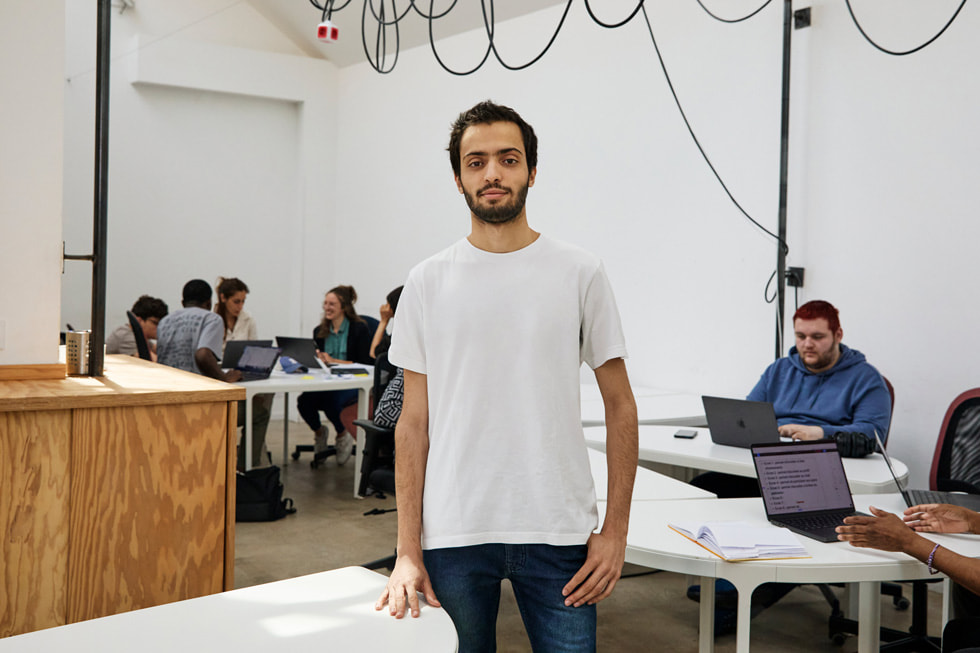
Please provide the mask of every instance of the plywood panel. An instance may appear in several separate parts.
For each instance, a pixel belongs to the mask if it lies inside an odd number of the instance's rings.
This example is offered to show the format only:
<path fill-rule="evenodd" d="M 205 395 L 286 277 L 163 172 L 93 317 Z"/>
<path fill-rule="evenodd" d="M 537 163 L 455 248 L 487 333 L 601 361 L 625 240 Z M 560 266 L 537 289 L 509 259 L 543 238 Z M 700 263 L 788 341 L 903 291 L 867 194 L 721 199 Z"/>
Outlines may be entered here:
<path fill-rule="evenodd" d="M 72 622 L 209 594 L 223 590 L 225 550 L 228 403 L 215 403 L 87 409 L 75 411 L 73 431 L 69 580 L 68 619 Z"/>
<path fill-rule="evenodd" d="M 69 518 L 69 476 L 71 412 L 64 410 L 29 413 L 0 413 L 0 477 L 2 484 L 0 495 L 0 629 L 0 637 L 66 624 Z"/>
<path fill-rule="evenodd" d="M 105 358 L 104 377 L 73 376 L 52 380 L 35 379 L 29 380 L 9 380 L 0 382 L 0 412 L 12 412 L 26 410 L 61 410 L 70 408 L 107 407 L 243 400 L 246 396 L 244 388 L 130 356 L 110 355 Z"/>

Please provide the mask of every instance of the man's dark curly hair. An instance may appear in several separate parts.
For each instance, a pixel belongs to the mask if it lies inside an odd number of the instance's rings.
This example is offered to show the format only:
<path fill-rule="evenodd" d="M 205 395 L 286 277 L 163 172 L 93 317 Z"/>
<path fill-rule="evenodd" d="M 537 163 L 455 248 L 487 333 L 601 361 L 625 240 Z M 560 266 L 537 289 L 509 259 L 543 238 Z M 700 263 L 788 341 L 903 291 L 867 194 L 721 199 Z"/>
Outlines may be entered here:
<path fill-rule="evenodd" d="M 537 167 L 537 138 L 532 127 L 514 110 L 507 106 L 499 105 L 488 100 L 479 103 L 470 109 L 460 114 L 452 126 L 448 150 L 452 167 L 455 175 L 459 178 L 461 170 L 461 158 L 460 147 L 462 136 L 468 127 L 479 124 L 488 124 L 498 122 L 508 122 L 515 123 L 521 131 L 524 147 L 524 152 L 529 172 Z"/>

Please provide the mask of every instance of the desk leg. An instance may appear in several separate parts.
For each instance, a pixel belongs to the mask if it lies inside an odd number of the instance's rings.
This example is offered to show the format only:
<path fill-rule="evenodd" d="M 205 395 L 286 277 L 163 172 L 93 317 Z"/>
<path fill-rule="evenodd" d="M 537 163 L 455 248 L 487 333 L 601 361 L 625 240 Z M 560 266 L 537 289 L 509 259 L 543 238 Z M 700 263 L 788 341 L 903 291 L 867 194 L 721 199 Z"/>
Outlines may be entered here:
<path fill-rule="evenodd" d="M 282 465 L 287 466 L 289 458 L 288 442 L 289 438 L 288 434 L 289 420 L 289 392 L 284 392 L 284 414 L 283 437 L 283 452 Z"/>
<path fill-rule="evenodd" d="M 245 401 L 246 404 L 244 430 L 244 439 L 243 443 L 244 451 L 244 469 L 248 470 L 252 468 L 251 456 L 252 446 L 252 399 L 254 395 L 250 395 L 247 393 Z"/>
<path fill-rule="evenodd" d="M 353 492 L 354 498 L 362 498 L 358 493 L 360 482 L 362 458 L 363 458 L 363 449 L 366 442 L 366 434 L 362 428 L 357 427 L 352 435 L 354 438 L 356 450 L 355 455 L 354 483 Z M 368 418 L 368 406 L 369 402 L 367 390 L 364 388 L 358 388 L 357 417 L 360 421 Z"/>
<path fill-rule="evenodd" d="M 737 586 L 738 596 L 736 643 L 736 653 L 749 653 L 750 635 L 751 605 L 751 599 L 755 586 L 747 587 Z"/>
<path fill-rule="evenodd" d="M 699 645 L 699 653 L 714 653 L 714 631 L 715 593 L 715 578 L 701 577 L 700 582 L 701 593 L 700 604 Z"/>
<path fill-rule="evenodd" d="M 879 651 L 880 639 L 880 582 L 860 582 L 858 589 L 859 622 L 858 631 L 858 653 L 871 653 Z"/>

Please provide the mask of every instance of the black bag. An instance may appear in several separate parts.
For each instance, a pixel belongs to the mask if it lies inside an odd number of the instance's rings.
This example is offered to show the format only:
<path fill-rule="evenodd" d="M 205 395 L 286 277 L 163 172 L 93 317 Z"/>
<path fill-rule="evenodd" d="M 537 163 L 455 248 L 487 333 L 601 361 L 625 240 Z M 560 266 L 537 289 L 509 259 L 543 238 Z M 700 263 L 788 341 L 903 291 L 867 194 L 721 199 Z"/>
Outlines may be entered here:
<path fill-rule="evenodd" d="M 274 466 L 251 469 L 245 472 L 237 471 L 236 521 L 248 522 L 261 521 L 273 521 L 296 512 L 292 499 L 282 497 L 283 486 L 280 480 L 280 467 Z"/>

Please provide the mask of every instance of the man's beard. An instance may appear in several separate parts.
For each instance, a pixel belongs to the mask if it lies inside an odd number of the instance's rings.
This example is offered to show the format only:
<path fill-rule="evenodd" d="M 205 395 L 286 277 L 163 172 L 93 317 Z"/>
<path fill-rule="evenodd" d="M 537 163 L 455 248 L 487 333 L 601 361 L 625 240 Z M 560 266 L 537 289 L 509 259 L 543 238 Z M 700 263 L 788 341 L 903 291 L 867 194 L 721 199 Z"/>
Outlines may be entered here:
<path fill-rule="evenodd" d="M 473 214 L 481 221 L 490 224 L 503 224 L 511 221 L 521 214 L 524 208 L 529 186 L 525 183 L 516 193 L 512 193 L 511 202 L 499 201 L 495 204 L 487 206 L 478 203 L 478 198 L 464 188 L 464 195 L 467 204 Z M 498 183 L 484 187 L 480 192 L 493 188 L 503 189 Z"/>

